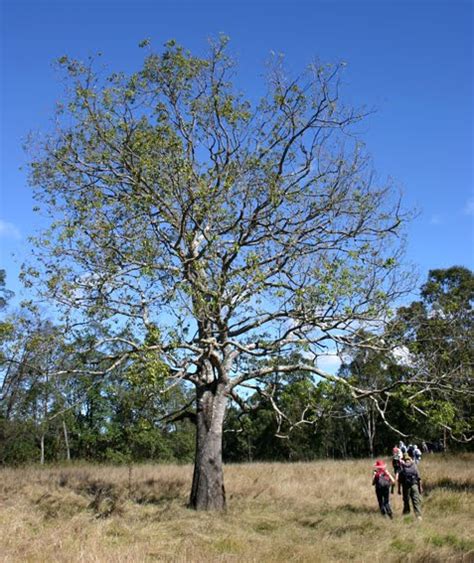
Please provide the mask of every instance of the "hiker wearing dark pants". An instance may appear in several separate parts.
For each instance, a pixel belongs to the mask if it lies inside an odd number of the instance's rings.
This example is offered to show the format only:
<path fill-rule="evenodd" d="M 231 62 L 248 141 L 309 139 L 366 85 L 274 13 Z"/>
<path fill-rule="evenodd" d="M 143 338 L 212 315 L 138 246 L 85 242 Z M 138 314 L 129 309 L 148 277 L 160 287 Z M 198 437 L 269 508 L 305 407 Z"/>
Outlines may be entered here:
<path fill-rule="evenodd" d="M 376 492 L 377 498 L 379 505 L 380 510 L 382 515 L 388 515 L 391 519 L 392 515 L 392 510 L 390 504 L 390 490 L 388 486 L 384 488 L 376 488 Z"/>
<path fill-rule="evenodd" d="M 374 470 L 372 483 L 375 487 L 376 494 L 380 510 L 382 515 L 388 515 L 391 519 L 393 516 L 390 504 L 390 490 L 396 481 L 386 469 L 386 464 L 381 460 L 377 460 L 374 466 Z"/>
<path fill-rule="evenodd" d="M 416 466 L 408 455 L 404 455 L 403 462 L 400 473 L 397 475 L 398 487 L 398 494 L 401 494 L 401 488 L 403 492 L 403 514 L 409 514 L 411 510 L 410 505 L 410 498 L 415 514 L 416 518 L 421 520 L 421 494 L 422 490 L 420 477 Z"/>

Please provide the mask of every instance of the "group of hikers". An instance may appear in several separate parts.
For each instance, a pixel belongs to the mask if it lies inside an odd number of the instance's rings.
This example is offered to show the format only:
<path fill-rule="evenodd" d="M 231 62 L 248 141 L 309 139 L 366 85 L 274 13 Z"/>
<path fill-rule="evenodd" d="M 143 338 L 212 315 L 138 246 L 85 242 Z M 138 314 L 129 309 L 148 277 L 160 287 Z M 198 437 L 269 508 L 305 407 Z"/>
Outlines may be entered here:
<path fill-rule="evenodd" d="M 397 486 L 398 494 L 403 494 L 403 514 L 409 514 L 411 510 L 410 501 L 413 506 L 415 515 L 418 520 L 422 520 L 421 511 L 421 501 L 422 487 L 421 478 L 418 470 L 418 466 L 421 460 L 422 454 L 419 448 L 415 445 L 406 446 L 402 441 L 393 448 L 392 457 L 392 464 L 394 476 L 387 470 L 387 466 L 385 462 L 381 460 L 377 460 L 374 465 L 372 484 L 375 488 L 377 498 L 382 515 L 387 516 L 391 519 L 394 517 L 390 503 L 390 493 L 394 494 L 395 486 Z"/>

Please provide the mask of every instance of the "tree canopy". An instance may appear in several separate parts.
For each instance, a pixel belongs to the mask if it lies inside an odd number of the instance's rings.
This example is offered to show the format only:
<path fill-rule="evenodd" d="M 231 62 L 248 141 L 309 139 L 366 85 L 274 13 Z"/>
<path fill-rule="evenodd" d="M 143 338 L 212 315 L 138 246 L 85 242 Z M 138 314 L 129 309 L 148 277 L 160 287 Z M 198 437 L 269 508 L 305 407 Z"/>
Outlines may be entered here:
<path fill-rule="evenodd" d="M 191 505 L 206 510 L 225 506 L 221 456 L 222 429 L 228 400 L 233 400 L 243 409 L 250 393 L 267 388 L 269 378 L 297 372 L 338 382 L 355 397 L 377 396 L 377 386 L 323 371 L 317 359 L 329 350 L 335 352 L 351 346 L 375 347 L 375 338 L 361 339 L 361 326 L 378 332 L 390 316 L 392 303 L 410 287 L 400 267 L 403 226 L 407 217 L 391 184 L 379 182 L 354 128 L 367 113 L 344 105 L 340 98 L 342 65 L 312 64 L 298 76 L 291 76 L 278 57 L 269 65 L 264 94 L 258 102 L 244 96 L 234 84 L 236 67 L 228 52 L 226 37 L 211 42 L 206 56 L 195 56 L 171 40 L 160 54 L 149 52 L 137 73 L 104 75 L 94 60 L 82 63 L 63 56 L 58 62 L 67 74 L 68 92 L 58 109 L 56 130 L 37 142 L 31 162 L 31 180 L 40 209 L 52 217 L 52 226 L 37 239 L 37 264 L 24 271 L 27 285 L 43 280 L 43 295 L 61 305 L 69 336 L 88 325 L 101 325 L 103 337 L 94 343 L 110 364 L 95 373 L 111 373 L 131 364 L 138 366 L 137 377 L 151 377 L 162 390 L 188 381 L 196 391 L 195 413 L 197 446 Z"/>

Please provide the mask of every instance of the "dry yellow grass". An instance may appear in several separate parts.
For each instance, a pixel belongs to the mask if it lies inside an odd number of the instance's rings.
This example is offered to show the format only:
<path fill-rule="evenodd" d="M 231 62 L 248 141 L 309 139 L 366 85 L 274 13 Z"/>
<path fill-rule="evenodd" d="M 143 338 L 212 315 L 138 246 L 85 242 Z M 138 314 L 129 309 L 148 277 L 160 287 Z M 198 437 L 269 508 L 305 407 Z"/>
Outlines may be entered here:
<path fill-rule="evenodd" d="M 392 498 L 396 516 L 392 522 L 379 515 L 371 481 L 371 461 L 325 461 L 310 463 L 229 465 L 225 470 L 229 510 L 225 514 L 197 513 L 185 508 L 192 472 L 189 466 L 146 465 L 133 467 L 131 479 L 127 468 L 82 465 L 58 468 L 1 469 L 0 474 L 0 560 L 6 562 L 66 562 L 212 561 L 231 562 L 406 561 L 474 561 L 473 523 L 473 494 L 472 456 L 449 457 L 427 456 L 421 466 L 426 488 L 422 523 L 401 515 L 401 498 L 396 495 Z"/>

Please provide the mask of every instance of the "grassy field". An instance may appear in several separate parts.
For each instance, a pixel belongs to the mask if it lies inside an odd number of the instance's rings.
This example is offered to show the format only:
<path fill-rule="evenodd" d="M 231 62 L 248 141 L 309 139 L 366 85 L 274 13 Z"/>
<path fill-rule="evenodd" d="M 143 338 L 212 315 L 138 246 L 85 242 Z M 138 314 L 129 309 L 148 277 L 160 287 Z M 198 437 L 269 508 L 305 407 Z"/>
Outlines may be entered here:
<path fill-rule="evenodd" d="M 394 495 L 392 504 L 396 515 L 392 522 L 378 514 L 375 494 L 371 485 L 371 460 L 325 461 L 311 463 L 230 465 L 225 468 L 228 508 L 224 514 L 198 513 L 185 508 L 192 472 L 190 466 L 142 465 L 134 468 L 85 465 L 65 467 L 0 469 L 0 560 L 4 562 L 53 561 L 69 562 L 203 561 L 248 562 L 309 561 L 424 561 L 429 562 L 474 561 L 473 524 L 474 520 L 472 456 L 455 457 L 427 456 L 420 467 L 425 484 L 422 522 L 401 514 L 401 497 Z"/>

